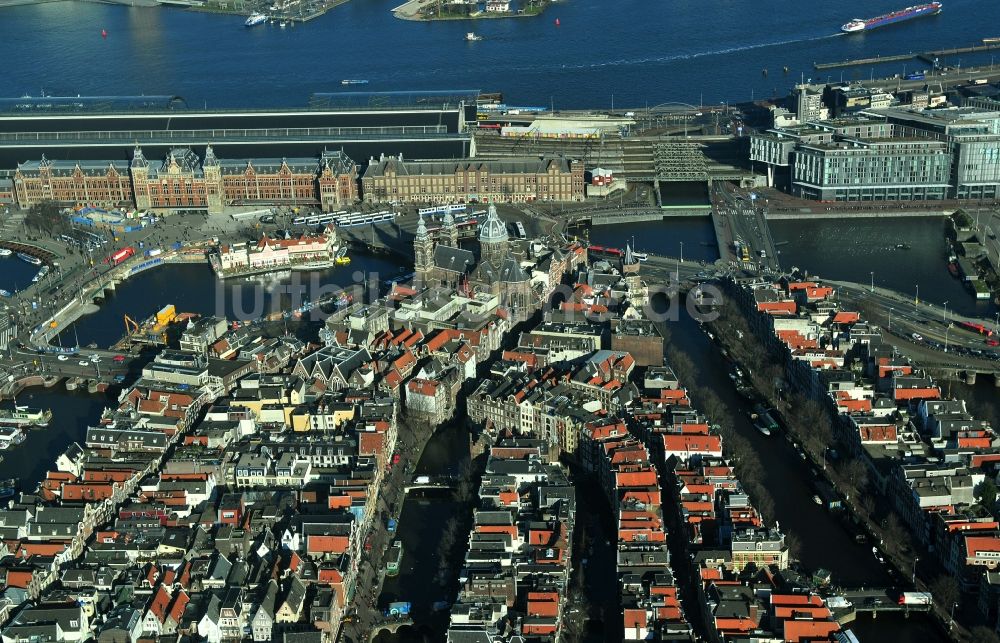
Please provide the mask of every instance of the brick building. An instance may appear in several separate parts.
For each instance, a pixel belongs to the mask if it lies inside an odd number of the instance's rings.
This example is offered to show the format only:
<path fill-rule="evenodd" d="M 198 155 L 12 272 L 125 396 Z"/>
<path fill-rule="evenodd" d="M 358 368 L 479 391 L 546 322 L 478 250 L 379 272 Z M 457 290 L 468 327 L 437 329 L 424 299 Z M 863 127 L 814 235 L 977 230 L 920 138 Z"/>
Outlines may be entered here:
<path fill-rule="evenodd" d="M 15 198 L 20 207 L 27 208 L 41 201 L 54 201 L 63 205 L 87 204 L 102 207 L 134 206 L 143 209 L 192 209 L 218 213 L 228 206 L 254 205 L 319 205 L 327 211 L 352 203 L 358 199 L 356 164 L 341 151 L 323 151 L 319 158 L 219 160 L 209 144 L 202 161 L 190 148 L 173 148 L 161 164 L 151 163 L 137 145 L 129 165 L 115 161 L 51 161 L 43 157 L 41 161 L 19 164 L 14 179 Z"/>
<path fill-rule="evenodd" d="M 485 202 L 580 201 L 584 200 L 584 168 L 581 162 L 560 157 L 506 159 L 502 160 L 406 161 L 401 157 L 383 157 L 371 159 L 362 179 L 363 199 L 369 203 L 388 201 L 411 203 L 449 203 L 473 201 Z"/>
<path fill-rule="evenodd" d="M 134 201 L 132 182 L 127 165 L 119 161 L 51 161 L 43 155 L 40 161 L 31 161 L 19 164 L 14 174 L 13 185 L 15 200 L 23 209 L 45 200 L 70 205 L 85 203 L 106 207 L 115 207 L 125 204 L 131 205 Z"/>

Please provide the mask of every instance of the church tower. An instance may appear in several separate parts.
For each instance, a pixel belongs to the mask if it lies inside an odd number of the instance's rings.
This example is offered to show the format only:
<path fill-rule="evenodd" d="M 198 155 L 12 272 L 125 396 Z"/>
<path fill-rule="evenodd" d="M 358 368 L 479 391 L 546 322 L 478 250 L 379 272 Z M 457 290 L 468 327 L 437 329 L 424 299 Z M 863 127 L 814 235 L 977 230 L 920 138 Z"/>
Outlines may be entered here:
<path fill-rule="evenodd" d="M 426 228 L 422 214 L 419 218 L 418 225 L 414 242 L 414 261 L 416 277 L 417 281 L 425 281 L 429 279 L 434 266 L 434 243 L 429 234 Z"/>
<path fill-rule="evenodd" d="M 490 262 L 495 267 L 500 267 L 509 253 L 508 242 L 508 235 L 506 226 L 499 218 L 494 204 L 490 203 L 487 215 L 482 224 L 480 231 L 479 238 L 481 253 L 481 260 Z"/>
<path fill-rule="evenodd" d="M 458 232 L 454 218 L 450 212 L 447 212 L 444 216 L 442 234 L 440 241 L 443 245 L 454 248 L 458 248 Z"/>

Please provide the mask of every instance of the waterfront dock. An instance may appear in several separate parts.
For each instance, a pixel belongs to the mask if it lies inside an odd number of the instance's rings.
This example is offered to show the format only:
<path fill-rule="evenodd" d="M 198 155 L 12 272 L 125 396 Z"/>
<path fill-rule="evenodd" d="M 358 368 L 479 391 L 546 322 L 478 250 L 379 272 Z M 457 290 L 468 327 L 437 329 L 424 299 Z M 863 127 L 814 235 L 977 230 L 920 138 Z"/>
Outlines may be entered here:
<path fill-rule="evenodd" d="M 814 68 L 818 70 L 846 67 L 870 65 L 916 59 L 920 60 L 933 65 L 936 60 L 948 56 L 987 52 L 1000 49 L 1000 42 L 922 52 L 882 56 L 878 56 L 824 63 L 814 63 Z"/>
<path fill-rule="evenodd" d="M 858 66 L 908 60 L 915 58 L 917 54 L 912 53 L 886 56 L 879 56 L 856 59 L 851 59 L 840 61 L 825 63 L 814 63 L 814 69 L 821 70 L 844 67 Z"/>

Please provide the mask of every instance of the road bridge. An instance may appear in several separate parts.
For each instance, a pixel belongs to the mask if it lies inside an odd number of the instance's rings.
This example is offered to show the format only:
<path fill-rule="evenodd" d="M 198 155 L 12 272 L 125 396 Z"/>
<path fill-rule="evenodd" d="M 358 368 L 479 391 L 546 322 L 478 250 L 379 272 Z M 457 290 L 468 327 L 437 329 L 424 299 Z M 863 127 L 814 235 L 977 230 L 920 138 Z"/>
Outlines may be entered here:
<path fill-rule="evenodd" d="M 404 486 L 404 493 L 410 493 L 411 491 L 428 490 L 452 490 L 456 489 L 459 482 L 459 478 L 455 476 L 415 476 L 412 481 Z"/>

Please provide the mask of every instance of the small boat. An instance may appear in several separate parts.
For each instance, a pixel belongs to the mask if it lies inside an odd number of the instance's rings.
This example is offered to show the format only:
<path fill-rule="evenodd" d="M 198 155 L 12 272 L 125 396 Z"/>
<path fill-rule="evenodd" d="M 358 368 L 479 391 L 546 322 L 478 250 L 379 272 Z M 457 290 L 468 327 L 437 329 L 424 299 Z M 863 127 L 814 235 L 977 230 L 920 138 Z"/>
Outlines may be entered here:
<path fill-rule="evenodd" d="M 5 424 L 22 425 L 46 426 L 53 416 L 51 410 L 45 409 L 38 409 L 20 406 L 15 406 L 14 410 L 4 409 L 0 409 L 0 422 Z"/>
<path fill-rule="evenodd" d="M 281 28 L 285 28 L 287 26 L 287 22 L 286 21 L 281 21 L 279 24 L 280 29 Z"/>
<path fill-rule="evenodd" d="M 950 262 L 948 265 L 948 271 L 952 276 L 957 278 L 959 275 L 959 271 L 958 266 L 956 262 Z"/>
<path fill-rule="evenodd" d="M 32 279 L 32 283 L 37 283 L 46 276 L 49 272 L 49 266 L 43 265 Z"/>
<path fill-rule="evenodd" d="M 340 81 L 342 85 L 361 85 L 368 84 L 369 80 L 359 79 L 345 79 Z"/>
<path fill-rule="evenodd" d="M 263 23 L 267 20 L 267 16 L 263 13 L 255 12 L 248 17 L 245 22 L 245 27 L 252 27 Z"/>
<path fill-rule="evenodd" d="M 819 495 L 813 495 L 812 498 L 813 502 L 818 505 L 822 505 L 822 500 Z"/>
<path fill-rule="evenodd" d="M 10 298 L 12 295 L 9 291 L 2 289 L 0 289 L 0 297 Z"/>
<path fill-rule="evenodd" d="M 896 249 L 901 250 L 907 250 L 912 249 L 910 245 L 905 243 L 901 243 L 896 245 Z"/>
<path fill-rule="evenodd" d="M 467 32 L 465 39 L 467 41 L 478 41 L 483 40 L 483 37 L 472 32 Z"/>
<path fill-rule="evenodd" d="M 1000 37 L 991 37 L 989 38 L 983 38 L 982 41 L 985 44 L 995 44 L 1000 43 Z"/>
<path fill-rule="evenodd" d="M 33 265 L 42 265 L 42 260 L 34 256 L 24 253 L 18 252 L 17 257 L 22 260 Z"/>
<path fill-rule="evenodd" d="M 9 249 L 5 248 L 0 248 L 0 256 L 5 257 L 13 255 L 13 251 Z"/>
<path fill-rule="evenodd" d="M 350 257 L 346 256 L 339 256 L 335 258 L 335 265 L 350 265 L 351 261 Z"/>

